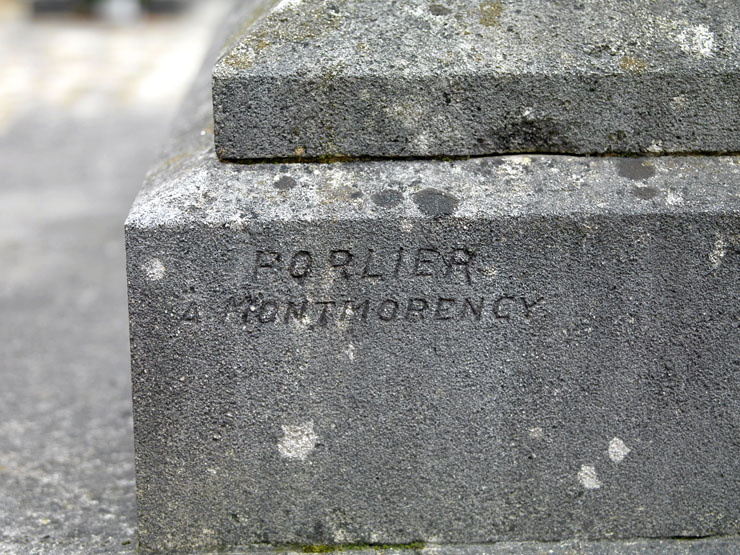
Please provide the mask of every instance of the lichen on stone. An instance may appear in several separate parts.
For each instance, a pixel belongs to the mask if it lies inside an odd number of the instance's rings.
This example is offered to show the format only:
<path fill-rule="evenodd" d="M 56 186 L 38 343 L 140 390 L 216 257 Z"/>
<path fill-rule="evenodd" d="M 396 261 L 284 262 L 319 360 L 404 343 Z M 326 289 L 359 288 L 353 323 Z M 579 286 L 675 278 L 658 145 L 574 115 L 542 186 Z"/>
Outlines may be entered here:
<path fill-rule="evenodd" d="M 485 26 L 492 27 L 497 25 L 499 18 L 503 11 L 503 6 L 500 1 L 495 1 L 487 0 L 480 3 L 479 7 L 480 11 L 480 23 Z"/>
<path fill-rule="evenodd" d="M 640 58 L 634 56 L 628 55 L 621 58 L 619 62 L 619 67 L 623 70 L 632 72 L 639 73 L 643 71 L 647 68 L 647 61 L 641 58 Z"/>

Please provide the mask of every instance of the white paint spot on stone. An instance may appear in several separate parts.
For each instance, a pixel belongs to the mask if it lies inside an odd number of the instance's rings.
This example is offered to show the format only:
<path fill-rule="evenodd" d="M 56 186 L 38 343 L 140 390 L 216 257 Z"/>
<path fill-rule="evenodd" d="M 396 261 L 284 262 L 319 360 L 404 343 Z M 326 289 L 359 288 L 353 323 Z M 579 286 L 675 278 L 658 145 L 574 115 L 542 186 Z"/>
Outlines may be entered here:
<path fill-rule="evenodd" d="M 348 543 L 349 539 L 345 531 L 339 528 L 332 526 L 333 529 L 334 543 L 339 545 L 343 544 Z"/>
<path fill-rule="evenodd" d="M 528 429 L 528 434 L 531 439 L 540 440 L 544 439 L 544 432 L 542 428 L 540 427 L 536 427 Z"/>
<path fill-rule="evenodd" d="M 680 47 L 685 53 L 696 56 L 706 58 L 713 55 L 715 40 L 714 35 L 706 25 L 698 25 L 689 27 L 681 32 L 678 36 L 678 42 Z"/>
<path fill-rule="evenodd" d="M 598 478 L 594 465 L 582 465 L 580 470 L 578 474 L 578 478 L 584 488 L 589 489 L 599 489 L 602 485 L 601 481 Z"/>
<path fill-rule="evenodd" d="M 425 151 L 428 150 L 431 142 L 427 133 L 418 133 L 412 140 L 413 147 L 421 151 Z"/>
<path fill-rule="evenodd" d="M 662 142 L 658 141 L 659 142 L 654 142 L 646 148 L 647 151 L 655 154 L 659 154 L 663 152 L 664 150 L 662 146 Z"/>
<path fill-rule="evenodd" d="M 611 440 L 609 444 L 608 453 L 610 458 L 613 462 L 618 463 L 622 462 L 626 456 L 630 453 L 631 450 L 620 438 L 616 437 Z"/>
<path fill-rule="evenodd" d="M 679 206 L 683 204 L 684 200 L 682 196 L 678 193 L 670 191 L 666 195 L 666 204 L 670 206 Z"/>
<path fill-rule="evenodd" d="M 350 361 L 354 361 L 355 359 L 355 348 L 353 344 L 349 343 L 345 351 Z"/>
<path fill-rule="evenodd" d="M 718 269 L 727 253 L 728 246 L 726 240 L 721 236 L 717 238 L 717 239 L 712 250 L 709 254 L 709 259 L 714 269 Z"/>
<path fill-rule="evenodd" d="M 406 126 L 410 128 L 416 128 L 418 121 L 422 120 L 430 111 L 425 98 L 420 97 L 407 100 L 402 100 L 393 105 L 386 108 L 385 111 L 388 116 L 398 120 Z"/>
<path fill-rule="evenodd" d="M 671 98 L 670 104 L 671 108 L 675 111 L 680 111 L 684 109 L 688 106 L 688 101 L 685 95 L 679 95 Z"/>
<path fill-rule="evenodd" d="M 281 455 L 286 458 L 297 459 L 302 461 L 314 450 L 318 437 L 314 431 L 314 424 L 312 420 L 303 424 L 295 425 L 283 425 L 282 428 L 284 435 L 278 446 Z"/>
<path fill-rule="evenodd" d="M 283 0 L 272 10 L 275 12 L 281 12 L 287 9 L 295 8 L 301 4 L 303 0 Z"/>
<path fill-rule="evenodd" d="M 488 277 L 490 278 L 494 278 L 498 276 L 498 271 L 496 267 L 492 266 L 488 265 L 490 266 L 484 266 L 482 269 L 482 273 Z"/>
<path fill-rule="evenodd" d="M 152 258 L 142 265 L 142 269 L 144 272 L 148 280 L 153 281 L 158 281 L 164 278 L 166 271 L 164 264 L 157 258 Z"/>

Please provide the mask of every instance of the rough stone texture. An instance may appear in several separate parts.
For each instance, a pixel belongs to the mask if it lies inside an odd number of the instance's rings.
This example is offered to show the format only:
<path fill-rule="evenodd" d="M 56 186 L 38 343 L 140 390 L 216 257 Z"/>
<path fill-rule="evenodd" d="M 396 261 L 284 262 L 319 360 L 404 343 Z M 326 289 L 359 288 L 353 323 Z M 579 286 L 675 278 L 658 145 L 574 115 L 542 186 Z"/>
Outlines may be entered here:
<path fill-rule="evenodd" d="M 264 14 L 251 26 L 254 13 L 245 20 L 243 35 L 233 41 L 214 70 L 213 79 L 217 153 L 224 159 L 355 157 L 421 157 L 533 152 L 568 153 L 609 153 L 739 152 L 740 144 L 740 4 L 735 0 L 574 1 L 568 0 L 433 0 L 287 0 L 263 3 Z"/>
<path fill-rule="evenodd" d="M 351 550 L 351 555 L 575 555 L 687 555 L 691 554 L 712 555 L 735 555 L 740 553 L 740 541 L 735 538 L 726 538 L 667 540 L 605 541 L 594 542 L 584 541 L 568 541 L 553 543 L 529 542 L 505 542 L 484 545 L 452 546 L 430 545 L 418 550 L 378 548 Z M 237 552 L 241 554 L 267 555 L 278 552 L 288 555 L 293 555 L 305 552 L 301 550 L 272 549 L 262 546 L 251 546 Z M 347 553 L 347 551 L 332 551 L 328 553 Z"/>
<path fill-rule="evenodd" d="M 478 158 L 464 161 L 395 161 L 324 164 L 220 164 L 212 150 L 208 82 L 201 82 L 165 160 L 152 171 L 126 223 L 131 330 L 139 532 L 141 549 L 213 548 L 247 544 L 426 543 L 488 543 L 497 541 L 715 536 L 736 534 L 740 528 L 740 408 L 738 309 L 740 302 L 740 157 L 587 158 L 537 155 Z"/>

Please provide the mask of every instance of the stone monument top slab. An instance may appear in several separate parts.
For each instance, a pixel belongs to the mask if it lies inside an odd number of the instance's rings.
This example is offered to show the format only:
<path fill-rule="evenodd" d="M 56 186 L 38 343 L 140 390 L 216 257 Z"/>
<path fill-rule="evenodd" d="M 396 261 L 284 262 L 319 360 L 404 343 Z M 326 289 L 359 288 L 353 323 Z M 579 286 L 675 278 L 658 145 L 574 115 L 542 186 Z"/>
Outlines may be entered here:
<path fill-rule="evenodd" d="M 538 152 L 584 154 L 613 153 L 715 153 L 740 151 L 740 4 L 734 0 L 573 1 L 557 0 L 286 0 L 266 2 L 255 19 L 253 14 L 225 50 L 213 73 L 216 149 L 221 159 L 400 157 L 460 156 Z"/>

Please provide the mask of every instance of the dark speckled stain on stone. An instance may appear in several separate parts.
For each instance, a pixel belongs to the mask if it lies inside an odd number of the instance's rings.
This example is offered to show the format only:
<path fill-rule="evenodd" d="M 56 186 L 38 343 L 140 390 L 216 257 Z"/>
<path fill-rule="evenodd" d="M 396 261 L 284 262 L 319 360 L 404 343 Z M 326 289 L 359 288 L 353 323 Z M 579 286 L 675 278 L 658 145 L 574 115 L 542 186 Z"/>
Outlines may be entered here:
<path fill-rule="evenodd" d="M 492 175 L 497 167 L 502 165 L 504 161 L 502 158 L 492 158 L 481 161 L 478 167 L 480 172 L 486 175 Z"/>
<path fill-rule="evenodd" d="M 434 188 L 428 188 L 414 194 L 413 199 L 420 211 L 427 216 L 432 217 L 451 216 L 455 211 L 459 202 L 456 197 Z"/>
<path fill-rule="evenodd" d="M 451 9 L 441 4 L 435 4 L 437 3 L 429 5 L 430 13 L 436 16 L 451 15 L 452 11 Z"/>
<path fill-rule="evenodd" d="M 656 172 L 654 167 L 650 164 L 639 158 L 619 158 L 617 161 L 617 169 L 619 176 L 635 180 L 646 180 L 654 176 Z"/>
<path fill-rule="evenodd" d="M 386 189 L 372 195 L 372 200 L 377 206 L 385 208 L 391 208 L 398 205 L 403 200 L 403 196 L 401 192 L 393 189 Z"/>
<path fill-rule="evenodd" d="M 659 191 L 653 187 L 636 187 L 632 189 L 632 194 L 636 197 L 642 200 L 650 200 L 656 197 Z"/>
<path fill-rule="evenodd" d="M 291 189 L 297 186 L 297 181 L 293 178 L 286 175 L 282 175 L 274 184 L 275 188 L 282 191 L 286 191 Z"/>

